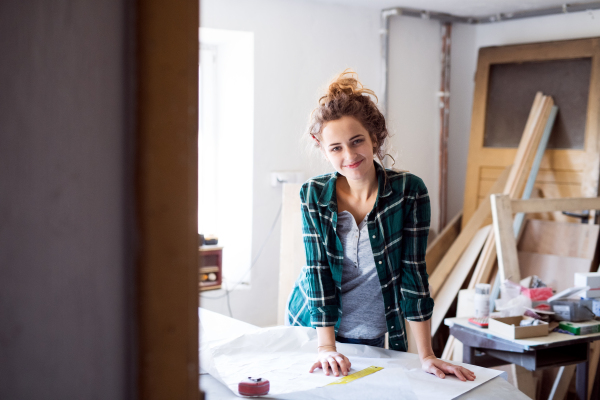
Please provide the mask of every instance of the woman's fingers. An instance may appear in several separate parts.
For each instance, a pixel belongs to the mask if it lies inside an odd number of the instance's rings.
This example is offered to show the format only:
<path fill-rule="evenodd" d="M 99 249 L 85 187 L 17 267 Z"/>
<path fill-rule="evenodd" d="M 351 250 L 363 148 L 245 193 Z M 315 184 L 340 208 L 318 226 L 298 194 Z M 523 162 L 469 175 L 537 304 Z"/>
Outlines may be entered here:
<path fill-rule="evenodd" d="M 347 360 L 342 356 L 338 357 L 335 357 L 335 359 L 340 367 L 341 372 L 343 375 L 347 375 L 349 370 L 349 366 Z"/>
<path fill-rule="evenodd" d="M 333 357 L 330 357 L 326 360 L 328 361 L 333 373 L 335 376 L 339 376 L 339 370 L 337 362 Z"/>
<path fill-rule="evenodd" d="M 452 371 L 457 378 L 464 382 L 465 381 L 467 380 L 462 372 L 460 367 L 454 366 L 456 367 L 452 368 Z"/>
<path fill-rule="evenodd" d="M 433 373 L 435 375 L 439 378 L 444 379 L 445 377 L 445 373 L 434 365 L 432 365 L 429 372 Z"/>
<path fill-rule="evenodd" d="M 475 380 L 475 374 L 471 371 L 463 367 L 448 363 L 447 362 L 444 369 L 447 373 L 451 373 L 453 374 L 459 379 L 464 382 L 468 380 L 471 381 Z"/>
<path fill-rule="evenodd" d="M 475 374 L 471 371 L 463 367 L 459 367 L 460 370 L 467 380 L 475 380 Z"/>
<path fill-rule="evenodd" d="M 320 368 L 321 367 L 321 363 L 318 361 L 316 362 L 315 362 L 312 366 L 309 371 L 309 373 L 311 373 L 316 369 Z"/>
<path fill-rule="evenodd" d="M 329 371 L 328 367 L 329 365 L 327 361 L 321 361 L 321 366 L 325 374 L 325 375 L 329 375 Z"/>

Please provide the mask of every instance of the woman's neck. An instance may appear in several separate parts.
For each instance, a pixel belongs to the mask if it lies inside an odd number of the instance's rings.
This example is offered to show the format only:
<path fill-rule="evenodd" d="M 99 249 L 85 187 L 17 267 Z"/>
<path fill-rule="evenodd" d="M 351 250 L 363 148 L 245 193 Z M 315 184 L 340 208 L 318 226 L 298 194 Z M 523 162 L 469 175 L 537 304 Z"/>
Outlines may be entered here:
<path fill-rule="evenodd" d="M 374 164 L 363 180 L 349 180 L 344 176 L 339 176 L 338 178 L 337 189 L 343 191 L 346 198 L 350 198 L 360 202 L 368 202 L 372 197 L 377 195 L 378 187 L 378 182 L 375 167 Z"/>

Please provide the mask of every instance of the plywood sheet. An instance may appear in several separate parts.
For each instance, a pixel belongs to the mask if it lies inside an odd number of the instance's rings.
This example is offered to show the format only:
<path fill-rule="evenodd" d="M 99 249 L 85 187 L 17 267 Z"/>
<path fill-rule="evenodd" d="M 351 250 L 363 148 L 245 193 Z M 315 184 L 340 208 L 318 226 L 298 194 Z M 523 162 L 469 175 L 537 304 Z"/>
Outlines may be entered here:
<path fill-rule="evenodd" d="M 583 258 L 590 260 L 594 258 L 600 227 L 595 225 L 548 221 L 531 219 L 526 221 L 523 232 L 517 248 L 522 251 L 546 254 L 553 254 L 559 256 Z"/>
<path fill-rule="evenodd" d="M 283 203 L 281 229 L 280 256 L 279 286 L 278 303 L 278 324 L 283 325 L 288 296 L 292 291 L 295 281 L 303 267 L 305 263 L 305 253 L 302 235 L 302 230 L 300 192 L 301 184 L 292 184 L 284 183 L 282 191 L 282 199 Z"/>
<path fill-rule="evenodd" d="M 560 111 L 559 112 L 548 143 L 548 149 L 583 149 L 591 70 L 591 57 L 571 59 L 535 61 L 530 62 L 491 64 L 489 74 L 489 91 L 485 126 L 484 147 L 518 147 L 521 131 L 527 119 L 527 113 L 531 100 L 538 90 L 553 97 Z"/>
<path fill-rule="evenodd" d="M 542 279 L 547 285 L 553 288 L 558 292 L 574 286 L 574 273 L 579 272 L 589 272 L 591 268 L 592 260 L 588 259 L 571 257 L 566 257 L 549 254 L 542 254 L 523 251 L 518 251 L 519 264 L 522 278 L 532 275 L 536 275 Z"/>

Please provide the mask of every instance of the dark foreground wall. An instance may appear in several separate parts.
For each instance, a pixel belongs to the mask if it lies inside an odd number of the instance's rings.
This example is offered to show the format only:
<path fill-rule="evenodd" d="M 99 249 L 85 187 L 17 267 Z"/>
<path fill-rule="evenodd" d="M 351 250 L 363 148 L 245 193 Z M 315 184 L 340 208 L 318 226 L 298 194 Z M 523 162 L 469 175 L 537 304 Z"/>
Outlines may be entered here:
<path fill-rule="evenodd" d="M 131 102 L 130 55 L 130 14 L 126 0 L 89 0 L 65 1 L 1 0 L 0 5 L 0 399 L 134 399 L 133 301 L 132 168 Z"/>

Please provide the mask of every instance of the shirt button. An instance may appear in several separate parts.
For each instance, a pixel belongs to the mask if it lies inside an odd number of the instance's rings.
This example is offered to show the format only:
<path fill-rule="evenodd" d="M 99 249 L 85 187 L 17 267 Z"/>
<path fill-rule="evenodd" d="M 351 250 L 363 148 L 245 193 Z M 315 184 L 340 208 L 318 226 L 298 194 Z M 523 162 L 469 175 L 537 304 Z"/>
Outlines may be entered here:
<path fill-rule="evenodd" d="M 389 310 L 391 307 L 392 306 L 388 306 L 387 309 Z"/>
<path fill-rule="evenodd" d="M 394 326 L 391 326 L 391 329 L 394 329 Z"/>
<path fill-rule="evenodd" d="M 371 237 L 375 239 L 377 237 L 374 235 Z"/>
<path fill-rule="evenodd" d="M 379 261 L 379 264 L 382 264 L 382 261 Z"/>

